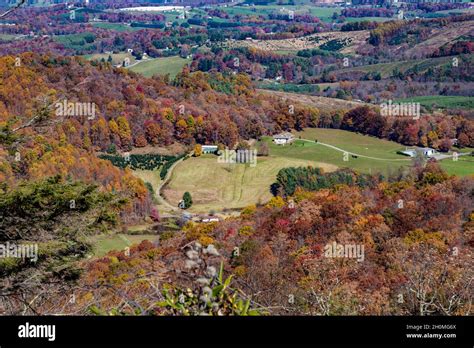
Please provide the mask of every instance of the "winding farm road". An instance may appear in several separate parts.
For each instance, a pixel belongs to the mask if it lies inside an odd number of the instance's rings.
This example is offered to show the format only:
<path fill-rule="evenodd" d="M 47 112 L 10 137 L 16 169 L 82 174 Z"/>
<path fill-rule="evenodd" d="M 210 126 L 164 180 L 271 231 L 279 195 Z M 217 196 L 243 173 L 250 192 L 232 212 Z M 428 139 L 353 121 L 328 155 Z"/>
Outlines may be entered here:
<path fill-rule="evenodd" d="M 309 142 L 325 146 L 336 150 L 344 153 L 345 152 L 351 155 L 370 159 L 374 160 L 385 161 L 411 161 L 411 158 L 403 159 L 387 159 L 368 156 L 355 153 L 347 151 L 332 145 L 320 142 L 316 142 L 312 140 L 306 139 L 297 139 L 307 142 Z M 431 157 L 437 160 L 441 160 L 454 157 L 452 156 L 454 155 L 441 154 L 437 154 Z M 461 156 L 468 155 L 468 153 L 458 153 L 458 156 Z"/>
<path fill-rule="evenodd" d="M 161 191 L 162 189 L 167 183 L 171 177 L 172 174 L 174 169 L 179 163 L 183 161 L 185 157 L 184 157 L 177 161 L 169 168 L 167 173 L 165 177 L 157 188 L 156 191 L 156 196 L 158 203 L 159 204 L 163 205 L 170 209 L 174 212 L 178 212 L 181 210 L 177 207 L 175 207 L 166 201 L 166 199 L 161 195 Z M 192 155 L 193 153 L 189 154 Z"/>

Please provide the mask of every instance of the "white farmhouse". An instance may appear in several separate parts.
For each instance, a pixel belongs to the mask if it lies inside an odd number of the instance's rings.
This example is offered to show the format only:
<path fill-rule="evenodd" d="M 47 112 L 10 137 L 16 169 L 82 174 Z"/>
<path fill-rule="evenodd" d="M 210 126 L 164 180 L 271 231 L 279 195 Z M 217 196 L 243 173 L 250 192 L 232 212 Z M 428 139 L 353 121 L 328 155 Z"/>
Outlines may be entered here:
<path fill-rule="evenodd" d="M 416 157 L 417 152 L 421 153 L 424 157 L 431 157 L 435 155 L 436 153 L 436 151 L 434 149 L 427 147 L 423 148 L 419 148 L 409 149 L 408 148 L 404 151 L 400 152 L 410 157 Z"/>
<path fill-rule="evenodd" d="M 290 133 L 289 132 L 285 132 L 273 136 L 273 140 L 275 144 L 282 145 L 284 145 L 290 143 L 294 140 L 294 136 Z"/>
<path fill-rule="evenodd" d="M 431 148 L 426 147 L 421 149 L 422 152 L 425 157 L 431 157 L 435 155 L 435 150 Z"/>

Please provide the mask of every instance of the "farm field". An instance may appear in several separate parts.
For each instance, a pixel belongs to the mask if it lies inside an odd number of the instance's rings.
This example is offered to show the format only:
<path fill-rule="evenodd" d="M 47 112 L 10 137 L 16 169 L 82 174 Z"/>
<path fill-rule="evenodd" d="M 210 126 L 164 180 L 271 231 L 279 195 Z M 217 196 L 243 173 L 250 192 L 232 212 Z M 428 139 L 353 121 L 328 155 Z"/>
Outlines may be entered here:
<path fill-rule="evenodd" d="M 349 40 L 350 42 L 347 46 L 342 48 L 339 52 L 346 54 L 350 54 L 354 53 L 357 47 L 364 44 L 369 35 L 369 30 L 360 30 L 362 31 L 342 32 L 325 32 L 297 38 L 272 40 L 241 40 L 227 43 L 227 46 L 232 47 L 254 47 L 261 50 L 275 52 L 275 51 L 280 52 L 296 52 L 300 50 L 317 48 L 326 43 L 333 40 Z"/>
<path fill-rule="evenodd" d="M 262 81 L 262 82 L 256 82 L 257 88 L 275 91 L 287 92 L 292 93 L 297 93 L 313 95 L 319 92 L 320 88 L 318 84 L 300 84 L 284 83 L 280 83 L 272 81 Z"/>
<path fill-rule="evenodd" d="M 434 67 L 444 64 L 451 61 L 451 57 L 441 57 L 437 58 L 433 58 L 417 60 L 400 61 L 396 62 L 375 64 L 343 69 L 339 70 L 338 73 L 350 72 L 355 71 L 371 72 L 375 73 L 379 72 L 382 78 L 388 78 L 393 76 L 393 71 L 397 68 L 400 72 L 404 72 L 416 66 L 417 66 L 420 73 Z"/>
<path fill-rule="evenodd" d="M 104 255 L 113 250 L 124 250 L 125 248 L 135 244 L 139 244 L 142 240 L 148 240 L 153 241 L 157 239 L 157 235 L 147 234 L 140 235 L 118 234 L 108 235 L 97 236 L 92 239 L 93 247 L 93 252 L 94 256 L 99 257 Z"/>
<path fill-rule="evenodd" d="M 132 171 L 135 176 L 141 178 L 146 184 L 147 182 L 151 184 L 154 190 L 155 194 L 157 189 L 161 183 L 160 174 L 160 170 L 153 170 L 155 171 L 147 170 L 143 170 L 137 169 Z"/>
<path fill-rule="evenodd" d="M 20 36 L 21 35 L 9 34 L 0 34 L 0 41 L 12 41 L 16 38 Z"/>
<path fill-rule="evenodd" d="M 293 166 L 309 166 L 320 167 L 327 171 L 332 171 L 340 167 L 349 167 L 367 173 L 375 173 L 379 172 L 386 175 L 395 172 L 401 167 L 412 164 L 410 159 L 395 152 L 405 149 L 402 145 L 392 142 L 345 131 L 329 129 L 308 129 L 302 132 L 295 133 L 297 137 L 301 135 L 303 139 L 317 139 L 321 142 L 332 145 L 347 151 L 379 159 L 359 157 L 354 159 L 351 155 L 346 163 L 343 158 L 343 152 L 311 141 L 296 140 L 293 145 L 279 146 L 274 144 L 271 137 L 264 137 L 263 141 L 268 143 L 270 151 L 270 157 L 259 157 L 256 167 L 240 164 L 219 164 L 215 155 L 207 155 L 197 158 L 191 158 L 177 165 L 168 184 L 163 190 L 164 195 L 169 203 L 176 207 L 185 191 L 189 191 L 193 198 L 194 204 L 189 210 L 193 212 L 208 212 L 212 210 L 234 209 L 257 203 L 264 203 L 271 198 L 269 187 L 274 181 L 276 175 L 281 168 Z"/>
<path fill-rule="evenodd" d="M 190 191 L 194 204 L 188 211 L 195 212 L 208 212 L 212 210 L 220 211 L 224 209 L 242 208 L 252 204 L 267 202 L 272 196 L 270 192 L 270 186 L 274 181 L 279 170 L 285 167 L 296 166 L 309 166 L 320 167 L 327 171 L 336 170 L 336 166 L 320 162 L 303 159 L 276 156 L 264 157 L 259 157 L 255 167 L 251 167 L 247 164 L 222 164 L 217 162 L 217 155 L 205 155 L 197 158 L 192 157 L 178 164 L 173 173 L 170 181 L 163 191 L 167 201 L 176 207 L 185 191 Z"/>
<path fill-rule="evenodd" d="M 121 23 L 98 22 L 97 22 L 90 22 L 91 25 L 95 27 L 104 29 L 120 31 L 121 32 L 126 32 L 137 31 L 143 29 L 143 28 L 136 27 L 132 27 L 128 25 Z"/>
<path fill-rule="evenodd" d="M 262 15 L 268 18 L 268 15 L 272 13 L 284 14 L 288 14 L 288 11 L 294 11 L 295 14 L 310 14 L 319 18 L 325 22 L 331 22 L 332 20 L 333 13 L 340 13 L 342 9 L 338 8 L 317 7 L 309 4 L 302 4 L 300 5 L 267 5 L 245 6 L 220 7 L 218 8 L 232 16 L 239 15 L 253 15 L 257 16 Z"/>
<path fill-rule="evenodd" d="M 439 162 L 441 167 L 445 170 L 448 174 L 461 176 L 474 175 L 474 156 L 460 156 L 456 162 L 451 159 L 446 159 Z"/>
<path fill-rule="evenodd" d="M 401 167 L 411 165 L 411 160 L 394 152 L 400 149 L 405 149 L 401 145 L 383 140 L 377 140 L 381 142 L 378 146 L 371 138 L 356 134 L 351 138 L 350 132 L 337 134 L 330 132 L 324 136 L 319 132 L 306 132 L 304 136 L 316 138 L 321 142 L 340 148 L 346 151 L 367 156 L 379 158 L 381 159 L 374 159 L 362 157 L 355 158 L 349 154 L 348 161 L 344 161 L 344 152 L 310 141 L 296 140 L 293 145 L 278 146 L 272 143 L 271 138 L 266 138 L 270 148 L 270 155 L 275 156 L 289 158 L 295 158 L 316 161 L 321 161 L 341 168 L 348 167 L 366 173 L 380 173 L 384 175 L 388 175 L 397 171 Z"/>
<path fill-rule="evenodd" d="M 164 75 L 169 74 L 170 78 L 174 78 L 183 68 L 187 64 L 191 62 L 191 59 L 186 59 L 178 56 L 169 57 L 152 59 L 145 61 L 143 61 L 131 67 L 130 70 L 143 75 L 146 77 L 151 77 L 156 74 L 160 75 Z"/>
<path fill-rule="evenodd" d="M 406 157 L 398 154 L 396 152 L 405 149 L 405 146 L 394 142 L 338 129 L 308 128 L 301 132 L 295 132 L 296 137 L 313 140 L 318 138 L 318 141 L 338 147 L 344 150 L 366 156 L 375 157 L 393 160 L 402 159 L 406 159 Z"/>
<path fill-rule="evenodd" d="M 397 102 L 419 102 L 422 106 L 430 108 L 434 107 L 439 108 L 451 108 L 470 109 L 474 108 L 474 97 L 460 96 L 441 96 L 426 96 L 414 97 L 402 99 L 398 99 Z"/>
<path fill-rule="evenodd" d="M 447 43 L 456 41 L 460 36 L 469 35 L 471 32 L 474 25 L 474 21 L 463 21 L 465 22 L 453 23 L 449 24 L 441 29 L 436 29 L 430 34 L 430 38 L 408 49 L 404 52 L 407 57 L 418 52 L 425 50 L 433 50 L 446 44 Z"/>
<path fill-rule="evenodd" d="M 116 65 L 121 64 L 124 62 L 125 58 L 129 58 L 130 60 L 130 64 L 134 64 L 136 61 L 134 56 L 128 53 L 122 52 L 124 53 L 118 53 L 108 54 L 104 53 L 102 54 L 100 53 L 96 54 L 84 55 L 83 57 L 88 60 L 99 60 L 99 61 L 103 59 L 107 61 L 110 55 L 112 58 L 112 64 Z"/>
<path fill-rule="evenodd" d="M 96 46 L 94 42 L 96 38 L 94 33 L 84 32 L 83 33 L 63 35 L 57 35 L 53 36 L 54 40 L 65 46 L 66 48 L 75 49 L 81 49 L 85 50 Z"/>
<path fill-rule="evenodd" d="M 288 101 L 298 102 L 302 103 L 306 105 L 315 107 L 322 111 L 344 110 L 348 110 L 358 106 L 362 106 L 367 104 L 361 102 L 351 101 L 333 98 L 314 96 L 302 94 L 269 90 L 261 89 L 260 88 L 259 92 L 276 96 Z M 319 84 L 320 88 L 325 88 L 325 85 L 330 85 L 328 84 Z"/>

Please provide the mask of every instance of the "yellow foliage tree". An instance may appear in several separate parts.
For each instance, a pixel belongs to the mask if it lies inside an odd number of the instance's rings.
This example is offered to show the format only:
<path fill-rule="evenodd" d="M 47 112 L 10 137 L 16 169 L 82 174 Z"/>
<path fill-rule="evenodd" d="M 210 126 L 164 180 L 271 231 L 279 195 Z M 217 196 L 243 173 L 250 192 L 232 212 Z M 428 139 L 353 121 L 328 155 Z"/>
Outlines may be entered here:
<path fill-rule="evenodd" d="M 200 144 L 196 144 L 194 148 L 194 156 L 197 157 L 201 156 L 202 154 L 202 146 Z"/>

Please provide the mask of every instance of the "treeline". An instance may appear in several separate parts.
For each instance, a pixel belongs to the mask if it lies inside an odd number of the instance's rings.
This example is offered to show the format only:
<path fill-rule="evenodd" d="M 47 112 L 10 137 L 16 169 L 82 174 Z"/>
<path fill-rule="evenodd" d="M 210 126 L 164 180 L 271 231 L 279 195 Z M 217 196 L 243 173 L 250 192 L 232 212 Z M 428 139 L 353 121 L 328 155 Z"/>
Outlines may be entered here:
<path fill-rule="evenodd" d="M 277 175 L 275 183 L 271 187 L 273 195 L 293 196 L 297 188 L 303 189 L 309 191 L 315 191 L 323 189 L 329 189 L 334 188 L 339 185 L 343 185 L 363 187 L 375 187 L 379 181 L 384 179 L 380 176 L 358 173 L 350 169 L 343 169 L 328 173 L 324 173 L 320 168 L 310 167 L 289 167 L 280 170 Z"/>
<path fill-rule="evenodd" d="M 442 11 L 451 10 L 456 9 L 469 8 L 469 3 L 463 3 L 419 3 L 415 5 L 415 9 L 416 8 L 428 13 Z"/>
<path fill-rule="evenodd" d="M 378 24 L 378 27 L 370 32 L 369 43 L 375 46 L 378 46 L 386 44 L 390 45 L 397 44 L 404 42 L 408 42 L 409 37 L 411 42 L 421 42 L 428 36 L 432 28 L 439 28 L 455 22 L 461 22 L 473 20 L 474 16 L 473 14 L 464 14 L 462 15 L 457 15 L 446 18 L 441 18 L 426 20 L 417 19 L 409 21 L 390 21 Z"/>
<path fill-rule="evenodd" d="M 192 71 L 203 71 L 205 72 L 215 70 L 222 72 L 232 73 L 233 71 L 246 73 L 254 78 L 265 78 L 274 79 L 278 77 L 284 78 L 285 82 L 302 83 L 308 83 L 325 69 L 325 64 L 333 64 L 342 60 L 343 55 L 336 51 L 349 44 L 349 39 L 345 40 L 331 40 L 323 45 L 319 48 L 298 51 L 297 57 L 289 55 L 281 55 L 251 47 L 227 49 L 215 48 L 208 52 L 195 54 L 191 68 Z"/>
<path fill-rule="evenodd" d="M 129 151 L 132 147 L 157 146 L 167 146 L 175 142 L 186 145 L 212 143 L 222 144 L 231 147 L 241 139 L 258 138 L 263 135 L 290 129 L 316 125 L 318 110 L 296 105 L 294 113 L 290 113 L 288 104 L 272 97 L 255 93 L 249 77 L 243 74 L 202 73 L 185 71 L 172 82 L 164 78 L 147 79 L 124 69 L 115 69 L 107 62 L 90 63 L 80 58 L 64 58 L 26 54 L 21 56 L 22 66 L 17 68 L 13 57 L 0 58 L 0 68 L 3 73 L 3 83 L 0 87 L 0 115 L 14 123 L 26 122 L 36 106 L 33 102 L 40 97 L 49 118 L 56 119 L 55 104 L 66 99 L 70 102 L 95 103 L 95 115 L 88 117 L 84 115 L 75 115 L 58 119 L 52 138 L 91 152 L 95 151 L 106 152 L 112 145 L 122 151 Z M 17 81 L 24 81 L 26 75 L 34 88 L 23 89 Z M 55 97 L 46 93 L 55 90 Z M 70 84 L 77 86 L 71 90 Z"/>
<path fill-rule="evenodd" d="M 352 22 L 344 23 L 341 27 L 341 31 L 350 31 L 367 30 L 371 30 L 377 28 L 378 24 L 378 22 L 372 21 L 360 21 L 356 22 Z"/>
<path fill-rule="evenodd" d="M 373 7 L 375 8 L 344 8 L 341 12 L 341 16 L 348 17 L 357 17 L 355 18 L 364 17 L 389 17 L 387 18 L 393 17 L 394 13 L 393 10 L 384 8 L 377 8 Z"/>
<path fill-rule="evenodd" d="M 414 117 L 387 117 L 383 116 L 377 111 L 366 106 L 355 108 L 347 112 L 344 116 L 340 125 L 341 129 L 357 132 L 391 140 L 407 145 L 416 145 L 424 147 L 428 146 L 443 151 L 447 151 L 451 149 L 453 145 L 452 139 L 457 139 L 458 145 L 462 147 L 470 147 L 474 146 L 474 122 L 460 117 L 443 118 L 421 117 L 415 120 Z"/>
<path fill-rule="evenodd" d="M 449 43 L 440 47 L 440 48 L 435 49 L 435 50 L 432 55 L 434 57 L 449 56 L 453 55 L 468 54 L 474 52 L 474 42 L 472 41 L 466 41 L 462 40 L 454 43 Z"/>
<path fill-rule="evenodd" d="M 20 117 L 23 110 L 31 109 L 30 101 L 41 95 L 40 90 L 55 89 L 69 100 L 89 101 L 96 104 L 97 116 L 89 121 L 86 117 L 68 117 L 60 124 L 56 137 L 63 137 L 69 144 L 88 150 L 106 151 L 113 143 L 117 148 L 127 151 L 133 146 L 142 147 L 149 145 L 169 145 L 174 142 L 190 145 L 197 143 L 219 143 L 230 147 L 236 144 L 240 138 L 247 139 L 291 129 L 301 129 L 305 127 L 323 127 L 342 128 L 389 139 L 409 145 L 438 146 L 447 139 L 460 138 L 461 146 L 473 146 L 471 122 L 462 118 L 423 117 L 419 120 L 407 119 L 385 118 L 372 109 L 356 109 L 346 115 L 322 113 L 313 108 L 296 105 L 293 113 L 289 112 L 288 103 L 254 92 L 250 79 L 243 74 L 225 74 L 215 73 L 205 74 L 201 72 L 179 74 L 172 85 L 163 79 L 145 79 L 128 71 L 112 69 L 106 62 L 93 66 L 79 59 L 63 58 L 45 58 L 24 56 L 24 66 L 16 70 L 13 58 L 3 58 L 4 88 L 0 95 L 8 107 L 7 111 Z M 37 89 L 18 90 L 18 81 L 27 73 L 36 82 Z M 67 84 L 80 77 L 88 82 L 78 86 L 78 92 L 66 91 Z M 291 62 L 282 64 L 283 78 L 291 78 L 294 67 Z M 358 88 L 356 84 L 341 83 L 342 89 Z M 12 98 L 8 90 L 15 92 L 23 98 Z M 355 117 L 357 122 L 342 122 L 344 116 L 346 120 Z M 69 70 L 69 75 L 63 75 L 64 68 Z M 364 117 L 373 121 L 364 123 Z M 261 53 L 248 51 L 248 55 Z M 97 89 L 104 92 L 94 94 Z M 234 62 L 232 55 L 228 62 Z"/>

